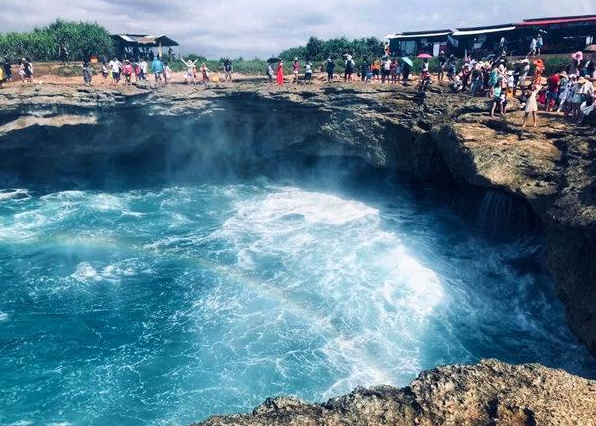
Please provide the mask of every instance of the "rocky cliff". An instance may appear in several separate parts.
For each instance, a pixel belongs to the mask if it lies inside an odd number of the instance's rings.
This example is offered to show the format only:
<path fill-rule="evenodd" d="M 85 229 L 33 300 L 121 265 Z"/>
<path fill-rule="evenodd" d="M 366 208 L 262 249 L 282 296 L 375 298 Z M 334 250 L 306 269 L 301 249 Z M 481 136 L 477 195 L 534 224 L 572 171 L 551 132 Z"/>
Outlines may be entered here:
<path fill-rule="evenodd" d="M 464 185 L 500 190 L 526 201 L 542 222 L 546 239 L 547 263 L 556 280 L 558 295 L 564 304 L 570 328 L 596 356 L 596 137 L 594 122 L 572 128 L 559 116 L 540 116 L 540 127 L 521 128 L 521 113 L 513 113 L 506 119 L 488 117 L 486 100 L 437 92 L 423 94 L 410 90 L 365 86 L 342 86 L 274 88 L 245 84 L 207 89 L 191 87 L 131 88 L 116 91 L 55 86 L 11 88 L 0 92 L 0 181 L 4 187 L 31 179 L 59 180 L 67 173 L 84 179 L 88 170 L 101 168 L 114 174 L 129 173 L 132 167 L 141 174 L 177 176 L 183 171 L 217 171 L 257 167 L 282 155 L 303 155 L 319 157 L 357 157 L 375 168 L 406 173 L 454 189 Z M 355 424 L 339 418 L 338 413 L 364 416 L 404 425 L 414 418 L 427 419 L 417 424 L 571 424 L 569 420 L 547 423 L 547 406 L 528 406 L 522 399 L 539 388 L 532 380 L 547 380 L 539 366 L 510 367 L 490 362 L 473 368 L 452 367 L 425 374 L 407 389 L 380 388 L 368 391 L 362 390 L 323 405 L 309 406 L 287 399 L 270 401 L 255 411 L 255 417 L 245 416 L 212 420 L 210 424 L 254 424 L 256 418 L 266 424 L 313 424 Z M 418 418 L 420 412 L 435 412 L 418 397 L 440 391 L 441 373 L 451 378 L 445 388 L 469 389 L 442 399 L 443 413 Z M 552 386 L 544 389 L 577 391 L 583 385 L 593 393 L 595 387 L 557 372 L 549 373 L 572 388 Z M 472 400 L 468 421 L 452 416 L 446 406 L 462 404 Z M 490 382 L 492 377 L 510 377 L 499 393 Z M 487 391 L 472 392 L 469 388 L 482 375 Z M 391 408 L 375 408 L 378 401 L 389 401 Z M 594 420 L 595 413 L 577 408 L 576 417 L 590 413 Z M 370 412 L 361 406 L 362 401 L 374 402 Z M 509 423 L 490 419 L 514 419 Z"/>
<path fill-rule="evenodd" d="M 457 366 L 442 367 L 423 373 L 408 386 L 400 389 L 384 386 L 367 389 L 360 388 L 347 395 L 319 404 L 308 404 L 294 398 L 284 398 L 268 399 L 250 414 L 213 417 L 195 426 L 338 426 L 359 425 L 428 426 L 441 425 L 474 426 L 553 426 L 574 425 L 591 426 L 596 425 L 596 382 L 576 377 L 559 370 L 553 370 L 534 364 L 514 366 L 488 359 L 475 366 Z"/>

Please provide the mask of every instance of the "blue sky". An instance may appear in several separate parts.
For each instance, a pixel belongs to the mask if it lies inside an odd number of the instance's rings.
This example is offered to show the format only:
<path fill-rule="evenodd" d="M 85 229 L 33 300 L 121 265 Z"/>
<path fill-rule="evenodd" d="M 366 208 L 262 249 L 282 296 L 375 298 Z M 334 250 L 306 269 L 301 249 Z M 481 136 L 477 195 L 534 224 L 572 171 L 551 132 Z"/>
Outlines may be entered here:
<path fill-rule="evenodd" d="M 51 22 L 57 17 L 68 19 L 97 21 L 113 32 L 148 33 L 165 33 L 179 41 L 183 52 L 195 52 L 211 57 L 229 56 L 262 57 L 277 53 L 287 47 L 304 44 L 310 35 L 327 38 L 345 35 L 350 38 L 373 36 L 381 38 L 390 33 L 412 30 L 438 29 L 512 22 L 534 17 L 588 14 L 596 14 L 596 0 L 540 0 L 536 1 L 518 0 L 415 0 L 405 1 L 357 0 L 261 0 L 257 1 L 237 0 L 58 0 L 3 0 L 0 16 L 0 31 L 25 30 Z"/>

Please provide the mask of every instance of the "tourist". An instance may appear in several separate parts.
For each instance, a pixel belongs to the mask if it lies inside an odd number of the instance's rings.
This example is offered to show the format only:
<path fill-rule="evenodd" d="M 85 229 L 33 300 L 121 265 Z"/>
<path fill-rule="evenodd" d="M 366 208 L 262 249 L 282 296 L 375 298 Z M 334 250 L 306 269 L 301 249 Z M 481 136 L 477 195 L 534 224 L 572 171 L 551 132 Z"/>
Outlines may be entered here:
<path fill-rule="evenodd" d="M 331 57 L 328 57 L 326 61 L 327 83 L 328 82 L 329 83 L 333 81 L 334 75 L 335 64 Z"/>
<path fill-rule="evenodd" d="M 402 69 L 402 73 L 403 83 L 402 81 L 403 86 L 407 86 L 408 84 L 409 76 L 411 71 L 411 67 L 410 66 L 407 62 L 403 61 Z"/>
<path fill-rule="evenodd" d="M 112 79 L 112 83 L 115 87 L 116 86 L 120 80 L 121 66 L 121 64 L 118 58 L 115 58 L 109 62 L 109 66 L 111 71 Z"/>
<path fill-rule="evenodd" d="M 83 75 L 84 84 L 87 86 L 91 86 L 92 76 L 93 69 L 88 61 L 83 61 L 82 66 L 81 64 Z"/>
<path fill-rule="evenodd" d="M 490 116 L 494 118 L 495 116 L 494 114 L 497 106 L 501 115 L 504 115 L 504 109 L 503 104 L 505 100 L 505 96 L 502 91 L 502 87 L 499 83 L 499 85 L 495 86 L 493 92 L 493 96 L 491 109 Z"/>
<path fill-rule="evenodd" d="M 527 56 L 532 56 L 532 57 L 536 55 L 537 47 L 537 41 L 536 37 L 532 37 L 530 44 L 530 50 Z"/>
<path fill-rule="evenodd" d="M 3 85 L 3 84 L 5 81 L 4 72 L 4 68 L 2 67 L 0 67 L 0 89 L 2 89 Z"/>
<path fill-rule="evenodd" d="M 4 78 L 6 82 L 11 82 L 12 80 L 12 74 L 11 61 L 7 58 L 4 59 L 2 69 L 3 67 Z"/>
<path fill-rule="evenodd" d="M 578 76 L 581 65 L 581 63 L 583 60 L 583 53 L 580 51 L 574 53 L 571 57 L 571 61 L 569 69 L 569 74 Z"/>
<path fill-rule="evenodd" d="M 298 84 L 299 75 L 300 69 L 300 64 L 297 57 L 295 57 L 292 65 L 293 73 L 293 84 Z"/>
<path fill-rule="evenodd" d="M 523 89 L 527 88 L 526 87 L 526 81 L 530 71 L 530 61 L 526 58 L 521 61 L 522 67 L 519 79 L 519 87 Z"/>
<path fill-rule="evenodd" d="M 475 65 L 473 70 L 471 74 L 471 79 L 472 81 L 471 88 L 470 92 L 471 96 L 476 96 L 477 92 L 481 89 L 483 81 L 482 80 L 482 64 L 479 63 Z"/>
<path fill-rule="evenodd" d="M 392 61 L 391 68 L 391 82 L 392 84 L 396 84 L 399 80 L 399 79 L 401 72 L 401 68 L 399 63 L 395 57 Z"/>
<path fill-rule="evenodd" d="M 577 77 L 573 74 L 569 76 L 569 80 L 565 98 L 561 102 L 560 109 L 564 114 L 565 117 L 567 117 L 571 114 L 573 106 L 572 100 L 574 96 L 577 89 Z"/>
<path fill-rule="evenodd" d="M 380 77 L 380 73 L 381 63 L 377 58 L 375 61 L 374 59 L 372 66 L 371 66 L 373 77 L 375 80 L 379 81 Z"/>
<path fill-rule="evenodd" d="M 21 77 L 22 83 L 33 83 L 33 75 L 32 66 L 28 59 L 29 58 L 23 58 L 20 60 L 19 71 L 19 76 Z"/>
<path fill-rule="evenodd" d="M 185 66 L 185 83 L 188 85 L 193 84 L 191 85 L 196 85 L 196 81 L 195 74 L 196 62 L 199 60 L 191 61 L 190 59 L 187 61 L 182 58 L 180 58 L 180 62 L 181 60 Z"/>
<path fill-rule="evenodd" d="M 535 70 L 534 74 L 532 78 L 532 87 L 535 86 L 541 87 L 542 85 L 542 79 L 543 73 L 545 70 L 545 66 L 542 60 L 538 59 L 533 62 L 535 66 Z"/>
<path fill-rule="evenodd" d="M 586 83 L 593 89 L 587 100 L 583 102 L 580 108 L 580 116 L 577 122 L 578 124 L 582 124 L 583 120 L 586 116 L 590 115 L 595 108 L 596 102 L 596 95 L 594 92 L 593 86 L 590 82 Z"/>
<path fill-rule="evenodd" d="M 536 38 L 536 45 L 537 55 L 540 56 L 541 54 L 541 49 L 543 46 L 543 39 L 541 34 L 539 33 Z"/>
<path fill-rule="evenodd" d="M 284 84 L 284 78 L 283 61 L 281 61 L 278 63 L 277 72 L 277 83 L 279 86 L 283 86 Z"/>
<path fill-rule="evenodd" d="M 391 68 L 392 62 L 390 58 L 389 57 L 385 57 L 382 63 L 382 71 L 381 69 L 382 75 L 382 82 L 385 83 L 389 83 L 391 74 Z"/>
<path fill-rule="evenodd" d="M 164 72 L 165 84 L 167 85 L 171 85 L 171 76 L 172 72 L 168 62 L 164 62 Z"/>
<path fill-rule="evenodd" d="M 133 73 L 135 77 L 135 81 L 136 83 L 142 80 L 140 76 L 141 74 L 140 68 L 140 64 L 138 62 L 134 62 L 133 65 Z"/>
<path fill-rule="evenodd" d="M 352 75 L 354 71 L 355 62 L 354 61 L 351 55 L 347 54 L 349 55 L 346 56 L 345 67 L 344 81 L 349 82 L 353 81 L 352 80 Z"/>
<path fill-rule="evenodd" d="M 439 83 L 443 82 L 444 77 L 444 73 L 447 59 L 446 61 L 445 52 L 440 50 L 438 60 L 438 67 L 437 78 Z"/>
<path fill-rule="evenodd" d="M 102 76 L 104 79 L 104 81 L 107 81 L 109 76 L 111 78 L 109 70 L 107 65 L 106 62 L 102 62 L 101 69 Z"/>
<path fill-rule="evenodd" d="M 68 60 L 68 48 L 66 44 L 60 43 L 59 46 L 58 50 L 59 54 L 59 58 L 62 65 L 66 64 Z"/>
<path fill-rule="evenodd" d="M 201 77 L 202 75 L 202 81 L 206 88 L 208 86 L 210 79 L 209 70 L 205 63 L 203 62 L 200 67 Z"/>
<path fill-rule="evenodd" d="M 457 69 L 457 60 L 453 54 L 451 54 L 447 63 L 447 75 L 449 79 L 453 79 L 455 77 Z"/>
<path fill-rule="evenodd" d="M 528 117 L 531 113 L 533 120 L 533 124 L 535 128 L 537 125 L 537 110 L 538 112 L 537 96 L 541 89 L 541 86 L 533 86 L 531 93 L 528 98 L 524 110 L 524 115 L 522 127 L 525 127 L 527 122 Z"/>
<path fill-rule="evenodd" d="M 132 83 L 132 77 L 133 71 L 132 66 L 129 60 L 125 60 L 125 64 L 123 68 L 123 72 L 124 74 L 126 85 L 131 85 Z"/>
<path fill-rule="evenodd" d="M 367 58 L 365 57 L 361 65 L 361 81 L 363 82 L 367 81 L 367 77 L 371 68 L 371 65 Z"/>
<path fill-rule="evenodd" d="M 583 115 L 580 108 L 583 103 L 588 101 L 592 99 L 594 94 L 594 88 L 591 82 L 590 82 L 584 77 L 579 77 L 577 83 L 577 87 L 574 96 L 572 100 L 573 105 L 572 108 L 572 118 L 571 118 L 573 122 L 579 122 L 583 119 Z"/>
<path fill-rule="evenodd" d="M 304 76 L 306 85 L 307 84 L 311 84 L 312 82 L 312 72 L 313 74 L 312 63 L 309 61 L 308 60 L 305 66 L 305 76 Z"/>
<path fill-rule="evenodd" d="M 275 72 L 274 69 L 274 62 L 269 62 L 267 69 L 267 75 L 271 84 L 273 84 L 273 77 Z"/>
<path fill-rule="evenodd" d="M 554 109 L 555 106 L 558 99 L 560 89 L 559 84 L 560 86 L 560 77 L 559 73 L 556 73 L 547 79 L 547 88 L 546 103 L 545 110 L 548 112 Z"/>
<path fill-rule="evenodd" d="M 232 61 L 228 58 L 224 61 L 223 69 L 224 67 L 224 81 L 227 82 L 227 81 L 232 82 L 233 80 L 233 65 Z"/>
<path fill-rule="evenodd" d="M 461 74 L 462 86 L 462 91 L 466 91 L 468 88 L 469 83 L 471 75 L 470 65 L 467 63 L 463 66 Z"/>
<path fill-rule="evenodd" d="M 161 82 L 163 81 L 162 77 L 163 77 L 164 66 L 158 55 L 154 57 L 151 67 L 154 75 L 155 81 L 156 83 Z"/>
<path fill-rule="evenodd" d="M 144 59 L 146 58 L 142 58 L 141 62 L 139 64 L 139 78 L 143 81 L 147 79 L 148 71 L 148 65 L 146 60 Z"/>

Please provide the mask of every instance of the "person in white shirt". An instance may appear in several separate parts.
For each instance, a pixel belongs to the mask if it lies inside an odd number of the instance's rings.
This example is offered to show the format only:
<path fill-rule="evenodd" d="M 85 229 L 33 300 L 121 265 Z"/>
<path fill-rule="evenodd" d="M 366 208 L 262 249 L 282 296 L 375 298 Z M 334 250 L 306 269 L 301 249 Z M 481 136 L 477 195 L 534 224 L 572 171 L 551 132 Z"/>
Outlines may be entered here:
<path fill-rule="evenodd" d="M 120 61 L 116 58 L 113 59 L 113 60 L 109 62 L 109 66 L 112 72 L 112 76 L 113 84 L 117 85 L 120 80 L 121 76 L 121 67 L 122 65 Z"/>
<path fill-rule="evenodd" d="M 145 59 L 143 58 L 141 62 L 139 64 L 140 72 L 139 76 L 140 80 L 146 80 L 147 76 L 148 69 L 148 65 Z"/>

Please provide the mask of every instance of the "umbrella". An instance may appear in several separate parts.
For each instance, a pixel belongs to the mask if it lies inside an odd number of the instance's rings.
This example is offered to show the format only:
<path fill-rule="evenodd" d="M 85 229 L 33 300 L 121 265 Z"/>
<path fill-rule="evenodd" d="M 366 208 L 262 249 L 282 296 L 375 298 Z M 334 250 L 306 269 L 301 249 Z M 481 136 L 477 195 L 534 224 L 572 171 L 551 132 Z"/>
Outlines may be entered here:
<path fill-rule="evenodd" d="M 412 60 L 407 57 L 403 57 L 400 59 L 411 67 L 413 67 L 413 63 Z"/>
<path fill-rule="evenodd" d="M 268 63 L 276 63 L 281 61 L 281 58 L 276 57 L 272 57 L 267 60 Z"/>
<path fill-rule="evenodd" d="M 417 56 L 417 58 L 425 59 L 432 58 L 432 56 L 426 53 L 422 53 Z"/>
<path fill-rule="evenodd" d="M 596 52 L 596 44 L 592 44 L 588 46 L 583 50 L 586 52 Z"/>

